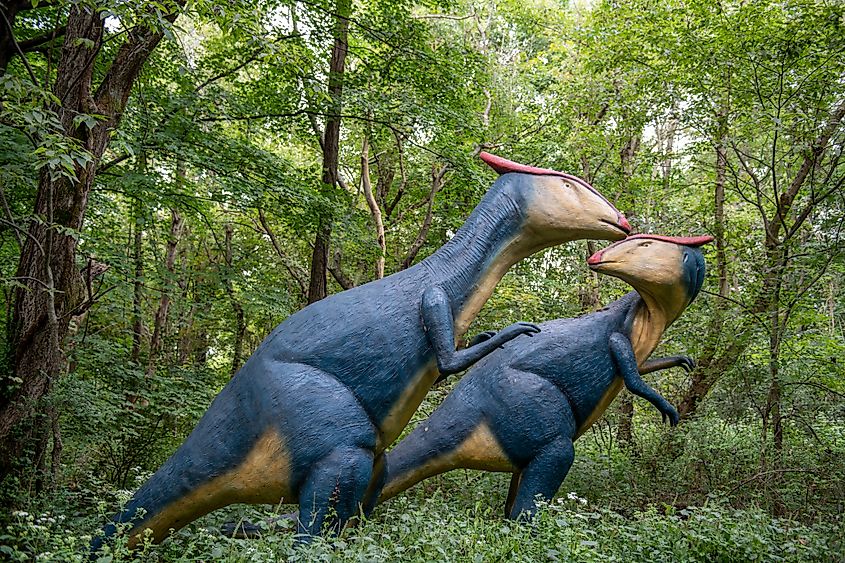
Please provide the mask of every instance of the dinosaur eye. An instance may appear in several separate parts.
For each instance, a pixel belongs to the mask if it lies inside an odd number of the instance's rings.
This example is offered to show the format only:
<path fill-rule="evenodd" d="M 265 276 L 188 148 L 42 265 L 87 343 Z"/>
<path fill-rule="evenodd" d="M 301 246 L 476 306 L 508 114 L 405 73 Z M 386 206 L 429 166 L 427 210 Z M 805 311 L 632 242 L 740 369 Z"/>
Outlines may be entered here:
<path fill-rule="evenodd" d="M 643 242 L 639 244 L 641 245 L 639 246 L 643 247 L 647 247 L 651 245 L 651 243 L 649 242 Z"/>
<path fill-rule="evenodd" d="M 687 263 L 689 258 L 689 254 L 688 253 L 684 253 L 683 263 Z"/>

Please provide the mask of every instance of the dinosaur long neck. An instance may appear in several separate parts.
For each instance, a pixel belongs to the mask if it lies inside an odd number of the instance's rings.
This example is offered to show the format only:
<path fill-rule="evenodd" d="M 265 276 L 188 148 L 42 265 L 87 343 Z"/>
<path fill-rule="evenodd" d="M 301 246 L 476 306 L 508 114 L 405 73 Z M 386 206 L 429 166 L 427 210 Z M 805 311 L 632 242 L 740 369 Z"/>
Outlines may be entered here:
<path fill-rule="evenodd" d="M 517 192 L 506 183 L 491 190 L 451 240 L 423 263 L 432 273 L 434 279 L 449 295 L 453 304 L 456 337 L 463 334 L 509 268 L 523 258 L 548 245 L 537 242 L 525 228 L 525 206 Z"/>
<path fill-rule="evenodd" d="M 642 287 L 636 288 L 639 298 L 634 310 L 631 326 L 630 338 L 638 364 L 645 362 L 659 343 L 665 330 L 683 311 L 686 306 L 686 294 L 676 288 L 671 288 L 665 291 L 655 291 Z"/>

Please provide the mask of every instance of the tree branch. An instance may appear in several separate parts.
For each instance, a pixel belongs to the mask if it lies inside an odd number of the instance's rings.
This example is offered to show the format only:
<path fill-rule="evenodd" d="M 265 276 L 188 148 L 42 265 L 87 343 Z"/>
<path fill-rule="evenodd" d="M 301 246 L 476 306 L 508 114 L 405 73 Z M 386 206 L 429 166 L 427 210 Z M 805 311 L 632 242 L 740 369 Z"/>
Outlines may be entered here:
<path fill-rule="evenodd" d="M 442 165 L 438 171 L 436 163 L 432 167 L 432 180 L 431 189 L 427 201 L 427 211 L 422 225 L 418 234 L 401 266 L 401 269 L 407 269 L 413 262 L 426 239 L 432 221 L 434 200 L 436 193 L 443 187 L 443 179 L 448 168 L 448 165 Z"/>
<path fill-rule="evenodd" d="M 27 52 L 31 51 L 44 44 L 52 41 L 56 38 L 63 36 L 67 30 L 67 26 L 61 26 L 43 34 L 20 42 L 19 43 L 20 51 Z"/>
<path fill-rule="evenodd" d="M 773 221 L 772 231 L 775 238 L 784 222 L 795 199 L 810 172 L 816 164 L 818 158 L 825 150 L 832 135 L 836 131 L 845 115 L 845 99 L 843 99 L 832 111 L 825 125 L 812 145 L 809 153 L 805 157 L 796 175 L 790 184 L 788 189 L 780 195 L 776 211 L 777 221 Z"/>
<path fill-rule="evenodd" d="M 263 209 L 259 206 L 258 210 L 259 220 L 264 233 L 267 235 L 277 255 L 285 268 L 294 279 L 299 287 L 302 297 L 307 299 L 307 286 L 302 275 L 289 261 L 286 255 L 282 250 L 275 236 L 268 223 Z"/>

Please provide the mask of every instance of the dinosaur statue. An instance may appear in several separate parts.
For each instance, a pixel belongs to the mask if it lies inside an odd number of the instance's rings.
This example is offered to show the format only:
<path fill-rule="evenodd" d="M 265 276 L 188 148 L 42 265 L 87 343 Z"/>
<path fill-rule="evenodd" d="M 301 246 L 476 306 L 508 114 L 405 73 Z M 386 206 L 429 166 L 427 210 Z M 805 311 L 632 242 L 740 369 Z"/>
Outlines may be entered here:
<path fill-rule="evenodd" d="M 622 240 L 631 228 L 619 211 L 586 182 L 568 174 L 525 166 L 483 152 L 480 157 L 501 175 L 453 238 L 433 255 L 409 269 L 321 300 L 292 315 L 275 328 L 214 400 L 189 437 L 113 519 L 120 523 L 131 522 L 129 545 L 134 546 L 148 529 L 156 542 L 208 512 L 233 503 L 299 503 L 298 531 L 302 542 L 321 531 L 329 507 L 335 511 L 334 528 L 338 529 L 356 514 L 374 473 L 382 478 L 383 452 L 398 436 L 439 374 L 461 371 L 514 337 L 539 331 L 530 323 L 514 323 L 483 343 L 456 352 L 455 345 L 508 269 L 519 260 L 544 248 L 576 239 Z M 103 529 L 106 539 L 116 531 L 114 522 Z M 92 541 L 92 554 L 101 547 L 103 536 Z"/>
<path fill-rule="evenodd" d="M 564 480 L 574 460 L 574 443 L 601 415 L 623 386 L 652 403 L 673 426 L 679 421 L 676 409 L 642 380 L 641 374 L 677 366 L 691 369 L 694 363 L 685 355 L 647 360 L 666 329 L 697 296 L 705 276 L 705 261 L 698 247 L 711 241 L 712 237 L 677 238 L 652 235 L 634 235 L 592 255 L 587 262 L 594 271 L 618 277 L 636 289 L 595 313 L 572 319 L 560 319 L 540 324 L 541 331 L 534 339 L 513 341 L 485 357 L 469 371 L 428 419 L 422 422 L 386 456 L 386 484 L 377 501 L 385 501 L 426 478 L 457 468 L 466 468 L 513 473 L 504 515 L 508 518 L 534 515 L 536 494 L 550 500 Z M 492 333 L 483 333 L 472 344 L 493 339 Z M 368 512 L 375 503 L 372 496 L 366 502 Z"/>

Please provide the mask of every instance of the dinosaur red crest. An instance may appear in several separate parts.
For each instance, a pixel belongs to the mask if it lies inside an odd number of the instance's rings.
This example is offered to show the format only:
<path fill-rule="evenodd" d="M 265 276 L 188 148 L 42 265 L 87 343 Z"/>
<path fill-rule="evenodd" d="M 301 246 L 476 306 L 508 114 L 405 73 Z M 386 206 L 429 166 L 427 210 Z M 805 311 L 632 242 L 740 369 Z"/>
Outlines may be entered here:
<path fill-rule="evenodd" d="M 553 175 L 568 178 L 576 178 L 571 175 L 549 169 L 545 169 L 517 163 L 495 155 L 481 151 L 479 156 L 486 164 L 499 174 L 514 173 L 523 173 L 537 175 Z"/>
<path fill-rule="evenodd" d="M 629 236 L 626 240 L 635 239 L 650 239 L 672 243 L 692 247 L 698 247 L 713 241 L 715 237 L 704 235 L 706 236 L 677 237 L 648 234 L 637 234 Z"/>

